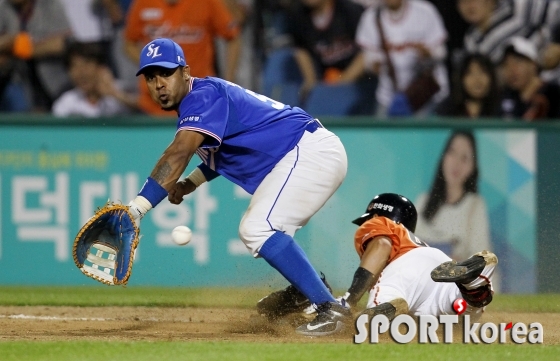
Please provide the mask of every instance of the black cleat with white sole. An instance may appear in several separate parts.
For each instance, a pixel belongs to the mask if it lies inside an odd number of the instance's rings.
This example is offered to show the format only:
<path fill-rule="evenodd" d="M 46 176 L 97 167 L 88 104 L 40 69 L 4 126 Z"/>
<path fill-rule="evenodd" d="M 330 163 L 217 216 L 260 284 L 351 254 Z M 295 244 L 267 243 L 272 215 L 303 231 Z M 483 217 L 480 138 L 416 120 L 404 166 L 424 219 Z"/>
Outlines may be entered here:
<path fill-rule="evenodd" d="M 296 333 L 307 336 L 328 336 L 343 330 L 345 324 L 351 321 L 352 317 L 350 309 L 345 305 L 345 301 L 343 300 L 343 304 L 336 302 L 327 302 L 316 306 L 317 311 L 317 315 L 314 320 L 307 324 L 301 326 L 296 329 Z"/>
<path fill-rule="evenodd" d="M 498 263 L 498 259 L 496 255 L 488 250 L 477 253 L 468 259 L 461 262 L 451 261 L 443 263 L 434 269 L 431 273 L 432 280 L 436 282 L 455 282 L 460 291 L 462 296 L 469 305 L 480 308 L 489 304 L 492 300 L 493 296 L 493 292 L 491 284 L 491 278 Z"/>
<path fill-rule="evenodd" d="M 484 257 L 477 255 L 475 255 L 464 261 L 459 263 L 455 261 L 451 261 L 443 263 L 434 269 L 431 273 L 432 280 L 436 282 L 452 282 L 466 284 L 476 279 L 482 272 L 486 265 L 486 261 Z"/>
<path fill-rule="evenodd" d="M 274 292 L 258 301 L 257 306 L 257 312 L 272 321 L 289 314 L 303 311 L 311 305 L 310 301 L 294 286 L 291 285 L 282 290 Z M 321 279 L 330 292 L 332 293 L 332 289 L 325 279 L 325 275 L 321 272 Z"/>

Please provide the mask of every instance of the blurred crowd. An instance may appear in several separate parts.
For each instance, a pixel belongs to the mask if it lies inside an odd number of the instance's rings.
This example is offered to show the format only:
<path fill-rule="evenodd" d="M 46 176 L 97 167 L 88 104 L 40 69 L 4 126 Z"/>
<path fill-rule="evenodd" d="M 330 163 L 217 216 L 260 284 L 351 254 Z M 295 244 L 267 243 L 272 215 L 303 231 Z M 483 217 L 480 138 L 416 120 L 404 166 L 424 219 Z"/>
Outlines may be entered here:
<path fill-rule="evenodd" d="M 141 78 L 135 75 L 141 47 L 154 38 L 169 37 L 182 46 L 193 77 L 219 76 L 282 102 L 304 108 L 314 115 L 363 115 L 381 119 L 404 116 L 436 116 L 534 121 L 541 119 L 560 119 L 560 0 L 0 0 L 0 112 L 50 113 L 62 117 L 95 117 L 135 114 L 170 117 L 152 102 Z"/>

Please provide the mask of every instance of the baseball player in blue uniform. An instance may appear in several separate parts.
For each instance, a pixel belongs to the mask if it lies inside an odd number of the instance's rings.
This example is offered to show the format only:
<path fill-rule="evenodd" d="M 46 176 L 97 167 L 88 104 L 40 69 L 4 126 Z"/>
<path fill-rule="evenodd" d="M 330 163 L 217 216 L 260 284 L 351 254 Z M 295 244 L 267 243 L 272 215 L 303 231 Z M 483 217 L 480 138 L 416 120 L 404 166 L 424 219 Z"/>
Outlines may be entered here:
<path fill-rule="evenodd" d="M 174 139 L 164 152 L 136 198 L 129 205 L 135 217 L 139 219 L 166 197 L 174 204 L 180 204 L 184 196 L 192 192 L 204 182 L 223 176 L 253 195 L 239 227 L 239 236 L 253 256 L 263 258 L 316 306 L 318 315 L 313 322 L 302 326 L 295 331 L 305 334 L 306 328 L 315 329 L 320 327 L 324 335 L 338 332 L 351 315 L 347 306 L 336 301 L 310 263 L 302 249 L 295 243 L 293 236 L 325 203 L 343 182 L 347 171 L 347 157 L 340 139 L 302 109 L 286 105 L 219 78 L 209 77 L 202 79 L 191 77 L 182 49 L 170 39 L 161 38 L 148 43 L 142 50 L 138 75 L 144 76 L 152 98 L 163 110 L 176 111 L 178 115 L 177 130 Z M 185 179 L 179 180 L 195 152 L 203 160 Z"/>

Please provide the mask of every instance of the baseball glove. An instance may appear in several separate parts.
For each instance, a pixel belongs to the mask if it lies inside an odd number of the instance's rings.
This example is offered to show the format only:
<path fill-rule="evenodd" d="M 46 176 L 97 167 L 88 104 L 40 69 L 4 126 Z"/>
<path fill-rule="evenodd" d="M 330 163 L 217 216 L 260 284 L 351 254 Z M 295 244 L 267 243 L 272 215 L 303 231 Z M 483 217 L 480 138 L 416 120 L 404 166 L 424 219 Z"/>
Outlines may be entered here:
<path fill-rule="evenodd" d="M 134 259 L 134 255 L 139 241 L 139 229 L 128 206 L 120 204 L 114 204 L 109 202 L 95 213 L 80 230 L 74 241 L 73 250 L 73 256 L 76 266 L 87 276 L 108 285 L 126 285 L 129 279 Z"/>

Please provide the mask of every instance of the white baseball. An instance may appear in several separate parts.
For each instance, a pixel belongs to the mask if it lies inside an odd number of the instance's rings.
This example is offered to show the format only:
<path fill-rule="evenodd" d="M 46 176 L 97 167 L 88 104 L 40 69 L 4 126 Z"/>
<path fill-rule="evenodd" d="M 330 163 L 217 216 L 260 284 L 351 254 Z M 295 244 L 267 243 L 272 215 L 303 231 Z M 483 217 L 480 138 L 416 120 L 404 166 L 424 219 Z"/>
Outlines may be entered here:
<path fill-rule="evenodd" d="M 171 233 L 172 239 L 177 245 L 184 245 L 188 244 L 191 240 L 192 236 L 192 232 L 189 227 L 183 226 L 176 226 Z"/>

